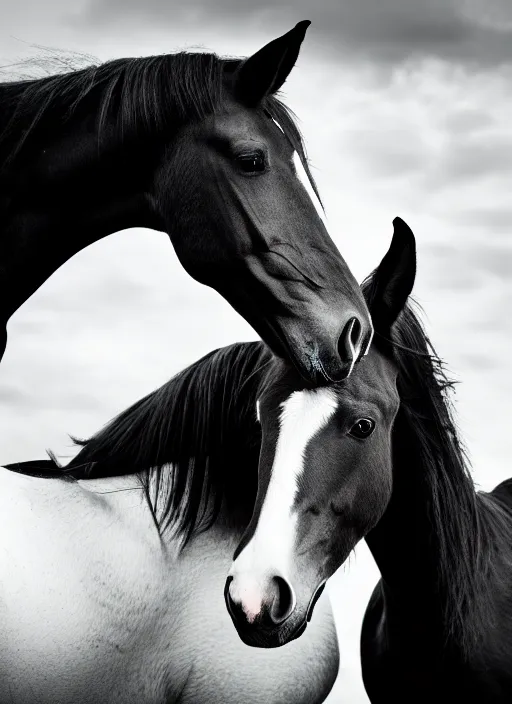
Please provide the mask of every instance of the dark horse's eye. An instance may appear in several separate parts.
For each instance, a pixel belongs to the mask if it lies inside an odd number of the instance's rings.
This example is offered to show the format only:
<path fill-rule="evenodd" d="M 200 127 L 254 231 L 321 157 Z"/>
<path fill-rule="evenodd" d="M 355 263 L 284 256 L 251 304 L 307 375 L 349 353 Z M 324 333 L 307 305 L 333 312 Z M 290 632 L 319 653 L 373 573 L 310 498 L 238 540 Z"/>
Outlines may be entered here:
<path fill-rule="evenodd" d="M 263 154 L 259 153 L 252 154 L 248 154 L 239 156 L 236 159 L 237 164 L 241 170 L 245 173 L 260 173 L 265 171 L 265 159 Z"/>
<path fill-rule="evenodd" d="M 351 429 L 349 434 L 359 439 L 365 439 L 371 435 L 375 427 L 375 423 L 373 420 L 366 418 L 362 418 L 355 423 Z"/>

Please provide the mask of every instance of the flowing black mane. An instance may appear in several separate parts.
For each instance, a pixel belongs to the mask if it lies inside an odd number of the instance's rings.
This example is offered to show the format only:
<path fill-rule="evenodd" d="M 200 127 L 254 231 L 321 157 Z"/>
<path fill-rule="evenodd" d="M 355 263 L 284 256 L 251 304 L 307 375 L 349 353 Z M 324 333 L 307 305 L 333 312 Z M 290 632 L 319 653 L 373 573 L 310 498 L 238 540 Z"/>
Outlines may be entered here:
<path fill-rule="evenodd" d="M 414 454 L 413 462 L 428 488 L 432 546 L 437 558 L 438 584 L 439 593 L 444 595 L 444 628 L 447 639 L 454 638 L 467 653 L 489 626 L 488 600 L 483 597 L 492 567 L 487 548 L 494 544 L 499 553 L 509 533 L 510 517 L 503 511 L 488 504 L 485 494 L 477 494 L 470 472 L 470 463 L 457 431 L 450 394 L 455 384 L 447 375 L 445 364 L 438 356 L 414 309 L 416 305 L 411 298 L 394 325 L 391 340 L 380 339 L 376 336 L 375 342 L 391 355 L 398 367 L 397 385 L 401 404 L 395 427 L 395 437 L 408 437 L 408 451 Z M 371 296 L 372 275 L 361 285 L 366 296 Z"/>
<path fill-rule="evenodd" d="M 226 78 L 238 68 L 243 59 L 221 58 L 212 53 L 179 52 L 172 54 L 147 57 L 118 59 L 69 72 L 36 79 L 0 83 L 0 172 L 14 160 L 31 142 L 36 141 L 39 135 L 64 130 L 70 119 L 77 115 L 95 115 L 101 148 L 101 134 L 107 124 L 114 124 L 120 137 L 124 140 L 143 135 L 171 133 L 188 121 L 199 120 L 220 110 L 225 99 Z M 307 162 L 304 143 L 290 110 L 276 96 L 268 96 L 261 106 L 279 123 L 301 159 L 314 189 L 317 190 Z"/>
<path fill-rule="evenodd" d="M 97 118 L 100 132 L 108 119 L 115 115 L 119 127 L 127 137 L 137 131 L 146 131 L 176 124 L 185 119 L 199 118 L 216 109 L 221 100 L 222 66 L 211 54 L 182 54 L 168 56 L 150 57 L 142 59 L 120 59 L 70 72 L 33 80 L 27 80 L 0 84 L 2 112 L 0 126 L 0 153 L 4 159 L 12 159 L 39 129 L 63 129 L 70 118 L 82 109 L 90 109 L 90 101 L 94 99 L 99 108 Z"/>
<path fill-rule="evenodd" d="M 123 412 L 89 440 L 76 442 L 83 447 L 76 457 L 59 471 L 64 475 L 82 479 L 129 474 L 139 474 L 161 530 L 171 524 L 186 542 L 194 531 L 207 529 L 217 517 L 222 501 L 229 501 L 237 509 L 252 508 L 257 488 L 257 471 L 260 443 L 260 431 L 256 416 L 256 400 L 261 388 L 270 378 L 272 355 L 262 342 L 238 343 L 210 353 L 178 374 L 168 382 Z"/>

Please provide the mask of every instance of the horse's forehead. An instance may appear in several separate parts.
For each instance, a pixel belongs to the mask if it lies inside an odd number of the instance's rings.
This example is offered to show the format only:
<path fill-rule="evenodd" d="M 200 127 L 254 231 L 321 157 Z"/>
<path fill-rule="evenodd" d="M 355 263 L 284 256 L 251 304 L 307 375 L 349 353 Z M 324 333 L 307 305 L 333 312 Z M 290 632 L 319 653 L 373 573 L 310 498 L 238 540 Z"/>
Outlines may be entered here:
<path fill-rule="evenodd" d="M 205 122 L 215 133 L 227 139 L 264 137 L 266 141 L 274 142 L 283 147 L 287 146 L 291 151 L 291 146 L 285 136 L 284 130 L 263 110 L 255 109 L 250 110 L 237 105 L 228 104 L 225 109 L 213 115 Z"/>
<path fill-rule="evenodd" d="M 367 356 L 358 363 L 350 377 L 338 387 L 338 396 L 340 401 L 345 397 L 361 402 L 368 401 L 386 405 L 397 400 L 396 381 L 397 370 L 393 362 L 380 353 L 372 346 Z"/>
<path fill-rule="evenodd" d="M 381 354 L 372 346 L 367 356 L 357 364 L 349 378 L 338 384 L 314 390 L 297 390 L 295 377 L 291 378 L 283 377 L 280 384 L 270 386 L 258 400 L 256 412 L 259 421 L 261 418 L 261 401 L 265 399 L 268 409 L 280 410 L 281 421 L 285 416 L 303 419 L 302 423 L 307 424 L 308 415 L 318 413 L 322 414 L 322 407 L 326 412 L 332 407 L 341 409 L 348 404 L 355 411 L 359 405 L 366 407 L 368 403 L 383 407 L 394 406 L 398 400 L 396 381 L 397 370 L 393 362 Z"/>
<path fill-rule="evenodd" d="M 294 433 L 300 428 L 305 432 L 307 436 L 316 431 L 317 427 L 321 427 L 330 417 L 335 410 L 338 403 L 335 392 L 327 387 L 315 390 L 293 391 L 281 405 L 280 423 L 282 428 L 292 429 Z M 304 440 L 304 437 L 296 437 L 298 441 Z"/>
<path fill-rule="evenodd" d="M 368 380 L 388 386 L 393 383 L 397 373 L 397 369 L 394 361 L 377 350 L 375 345 L 371 345 L 368 355 L 358 366 L 364 376 Z"/>

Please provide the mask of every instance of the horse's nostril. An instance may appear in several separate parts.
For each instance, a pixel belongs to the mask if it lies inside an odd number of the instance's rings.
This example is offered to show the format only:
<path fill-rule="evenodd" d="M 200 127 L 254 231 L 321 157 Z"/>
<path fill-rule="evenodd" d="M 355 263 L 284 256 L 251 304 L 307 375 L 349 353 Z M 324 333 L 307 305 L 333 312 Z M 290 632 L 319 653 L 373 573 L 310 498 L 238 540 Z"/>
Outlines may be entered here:
<path fill-rule="evenodd" d="M 338 350 L 341 360 L 351 365 L 358 359 L 360 353 L 361 343 L 362 326 L 360 322 L 356 317 L 352 317 L 345 326 L 340 336 L 338 343 Z"/>
<path fill-rule="evenodd" d="M 294 612 L 296 602 L 296 598 L 292 587 L 284 578 L 277 576 L 273 578 L 273 584 L 276 589 L 276 594 L 270 607 L 269 614 L 272 621 L 276 626 L 282 623 Z"/>
<path fill-rule="evenodd" d="M 352 318 L 353 323 L 350 334 L 350 338 L 355 351 L 357 350 L 360 340 L 362 331 L 362 327 L 360 321 L 356 318 Z"/>

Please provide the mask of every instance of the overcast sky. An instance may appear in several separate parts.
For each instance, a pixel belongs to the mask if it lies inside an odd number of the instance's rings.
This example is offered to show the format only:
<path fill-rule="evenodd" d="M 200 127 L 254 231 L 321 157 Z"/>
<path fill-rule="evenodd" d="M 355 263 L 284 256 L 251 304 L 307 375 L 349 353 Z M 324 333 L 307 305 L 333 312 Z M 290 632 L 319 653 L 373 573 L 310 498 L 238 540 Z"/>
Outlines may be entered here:
<path fill-rule="evenodd" d="M 283 2 L 272 0 L 192 0 L 176 3 L 171 0 L 46 0 L 0 0 L 0 59 L 4 65 L 37 53 L 31 44 L 86 52 L 102 59 L 168 52 L 185 48 L 212 50 L 229 55 L 248 55 L 304 18 L 312 20 L 298 63 L 285 87 L 285 100 L 299 116 L 327 214 L 330 232 L 359 280 L 378 263 L 389 245 L 395 215 L 403 217 L 415 232 L 418 245 L 418 277 L 415 293 L 426 312 L 429 335 L 458 381 L 457 404 L 459 422 L 473 461 L 475 479 L 485 490 L 512 474 L 508 467 L 512 449 L 510 428 L 512 307 L 512 5 L 509 0 L 327 0 Z M 73 453 L 67 433 L 87 437 L 118 412 L 212 348 L 257 337 L 215 292 L 198 285 L 182 271 L 165 234 L 136 229 L 113 235 L 76 256 L 50 279 L 10 321 L 8 350 L 0 367 L 0 463 L 41 458 L 48 447 L 67 457 Z M 360 620 L 378 574 L 364 544 L 348 569 L 333 577 L 331 588 L 341 643 L 342 671 L 328 704 L 361 704 L 367 701 L 360 679 L 358 645 Z"/>

